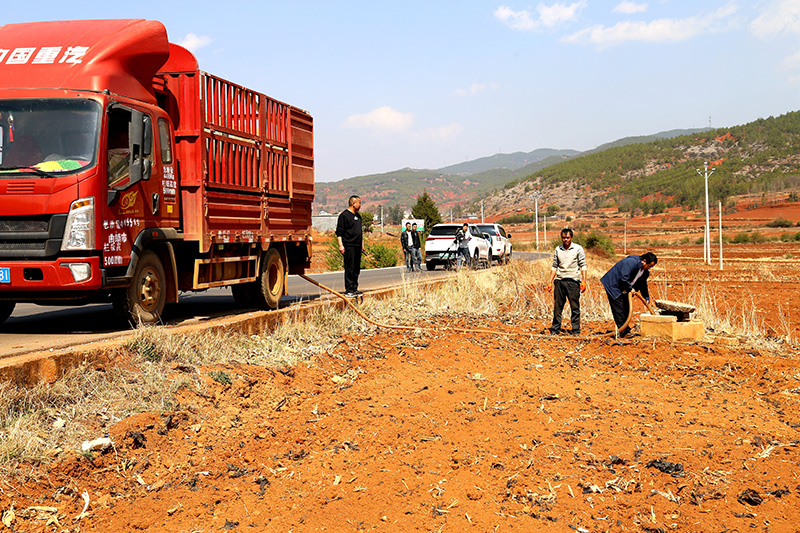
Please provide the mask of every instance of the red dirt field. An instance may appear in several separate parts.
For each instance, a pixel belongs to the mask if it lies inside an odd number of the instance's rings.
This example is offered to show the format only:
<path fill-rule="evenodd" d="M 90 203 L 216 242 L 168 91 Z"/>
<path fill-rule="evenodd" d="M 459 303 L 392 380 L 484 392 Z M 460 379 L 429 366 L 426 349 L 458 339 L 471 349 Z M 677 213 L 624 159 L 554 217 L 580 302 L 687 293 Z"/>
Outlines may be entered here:
<path fill-rule="evenodd" d="M 206 383 L 202 395 L 183 388 L 173 413 L 140 413 L 114 425 L 110 434 L 115 446 L 90 458 L 66 452 L 31 475 L 20 475 L 0 482 L 0 509 L 16 513 L 8 531 L 128 532 L 133 531 L 472 531 L 797 532 L 800 524 L 800 368 L 797 345 L 775 315 L 777 301 L 797 332 L 797 269 L 790 256 L 800 256 L 800 244 L 731 247 L 726 271 L 701 265 L 701 247 L 656 249 L 660 259 L 650 278 L 654 297 L 676 299 L 704 286 L 715 292 L 722 307 L 754 308 L 776 331 L 763 340 L 708 337 L 699 342 L 671 342 L 638 336 L 616 341 L 608 323 L 585 323 L 583 338 L 540 336 L 544 323 L 512 317 L 445 316 L 420 323 L 415 333 L 386 330 L 343 338 L 335 350 L 296 368 L 271 369 L 237 362 L 205 369 L 174 364 L 175 379 L 200 379 Z M 463 334 L 446 329 L 450 326 L 491 328 L 516 334 Z M 229 386 L 210 379 L 207 372 L 221 370 L 233 379 Z M 602 290 L 595 279 L 590 290 Z"/>

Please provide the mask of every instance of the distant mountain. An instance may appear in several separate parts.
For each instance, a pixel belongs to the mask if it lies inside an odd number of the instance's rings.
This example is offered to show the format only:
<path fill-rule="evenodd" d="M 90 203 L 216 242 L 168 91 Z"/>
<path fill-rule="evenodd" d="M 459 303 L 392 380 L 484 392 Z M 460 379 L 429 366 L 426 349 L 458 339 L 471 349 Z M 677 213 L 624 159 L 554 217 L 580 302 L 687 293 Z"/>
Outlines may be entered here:
<path fill-rule="evenodd" d="M 632 136 L 619 139 L 608 143 L 602 144 L 595 148 L 582 153 L 583 155 L 597 152 L 601 152 L 610 148 L 618 147 L 633 144 L 639 144 L 648 143 L 662 139 L 667 139 L 704 132 L 712 131 L 712 128 L 696 128 L 694 129 L 676 129 L 657 133 L 652 135 L 642 136 Z"/>
<path fill-rule="evenodd" d="M 511 170 L 517 170 L 524 167 L 555 156 L 562 156 L 571 157 L 580 153 L 579 151 L 567 149 L 563 150 L 544 148 L 532 151 L 527 153 L 523 152 L 516 152 L 509 154 L 498 154 L 440 168 L 439 171 L 450 174 L 468 175 L 495 169 L 503 168 Z"/>
<path fill-rule="evenodd" d="M 385 173 L 354 177 L 334 182 L 317 183 L 314 210 L 315 214 L 322 211 L 330 213 L 339 212 L 347 206 L 347 200 L 353 193 L 361 196 L 366 210 L 375 212 L 378 205 L 391 206 L 398 205 L 409 210 L 416 202 L 416 198 L 424 191 L 428 192 L 440 208 L 460 204 L 466 204 L 477 194 L 486 195 L 489 191 L 516 177 L 512 171 L 505 169 L 495 169 L 471 175 L 459 175 L 442 172 L 438 170 L 421 170 L 405 168 Z"/>
<path fill-rule="evenodd" d="M 516 152 L 509 154 L 497 154 L 436 169 L 420 169 L 404 168 L 384 173 L 353 177 L 333 182 L 320 182 L 316 184 L 316 196 L 313 208 L 314 213 L 324 212 L 337 213 L 346 207 L 348 197 L 354 193 L 363 197 L 365 210 L 377 211 L 379 204 L 386 207 L 396 205 L 409 210 L 423 191 L 427 191 L 442 210 L 457 205 L 469 206 L 479 199 L 500 191 L 562 162 L 589 154 L 632 144 L 647 143 L 652 141 L 708 131 L 704 129 L 674 130 L 657 133 L 653 135 L 623 138 L 584 152 L 570 149 L 557 149 L 543 148 L 527 152 Z"/>

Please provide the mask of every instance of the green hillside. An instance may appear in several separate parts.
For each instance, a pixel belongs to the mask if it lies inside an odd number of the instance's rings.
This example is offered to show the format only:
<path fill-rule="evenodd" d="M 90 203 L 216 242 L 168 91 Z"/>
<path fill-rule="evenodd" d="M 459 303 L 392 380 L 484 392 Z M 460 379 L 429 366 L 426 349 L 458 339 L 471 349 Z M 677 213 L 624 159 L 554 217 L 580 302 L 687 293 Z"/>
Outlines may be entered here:
<path fill-rule="evenodd" d="M 583 152 L 582 155 L 604 151 L 608 149 L 633 144 L 640 144 L 652 142 L 663 139 L 667 139 L 707 132 L 712 128 L 699 128 L 697 129 L 679 129 L 660 132 L 652 135 L 640 136 L 632 136 L 623 138 L 607 143 L 602 144 L 594 149 Z"/>
<path fill-rule="evenodd" d="M 675 205 L 694 207 L 700 204 L 704 192 L 703 179 L 697 172 L 706 161 L 715 172 L 709 182 L 709 196 L 723 200 L 732 195 L 763 191 L 765 187 L 782 188 L 796 184 L 800 162 L 800 112 L 791 112 L 784 115 L 762 119 L 745 125 L 723 128 L 644 143 L 613 147 L 600 152 L 583 155 L 533 173 L 521 180 L 522 184 L 537 182 L 544 189 L 568 182 L 591 195 L 596 206 L 613 203 L 624 209 L 641 208 L 660 208 Z"/>

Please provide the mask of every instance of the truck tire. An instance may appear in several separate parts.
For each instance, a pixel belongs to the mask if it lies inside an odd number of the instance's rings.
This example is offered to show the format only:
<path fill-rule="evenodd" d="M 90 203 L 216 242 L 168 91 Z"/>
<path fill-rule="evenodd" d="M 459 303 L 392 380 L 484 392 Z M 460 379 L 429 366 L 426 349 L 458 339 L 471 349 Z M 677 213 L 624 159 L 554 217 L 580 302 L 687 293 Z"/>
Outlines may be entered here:
<path fill-rule="evenodd" d="M 285 275 L 285 267 L 278 250 L 271 248 L 266 253 L 262 263 L 261 273 L 257 282 L 257 290 L 254 291 L 255 303 L 263 309 L 278 309 L 280 300 L 284 293 Z"/>
<path fill-rule="evenodd" d="M 4 323 L 12 314 L 15 308 L 15 302 L 7 302 L 3 301 L 5 302 L 0 302 L 0 324 Z"/>
<path fill-rule="evenodd" d="M 159 322 L 164 309 L 166 298 L 166 289 L 164 285 L 166 278 L 164 269 L 158 256 L 153 252 L 148 250 L 142 253 L 138 261 L 134 275 L 129 287 L 115 292 L 113 299 L 113 307 L 117 314 L 124 320 L 135 326 L 139 324 L 151 325 Z"/>
<path fill-rule="evenodd" d="M 425 262 L 426 270 L 431 271 L 437 270 L 436 269 L 438 265 L 437 264 L 437 263 L 429 262 Z"/>

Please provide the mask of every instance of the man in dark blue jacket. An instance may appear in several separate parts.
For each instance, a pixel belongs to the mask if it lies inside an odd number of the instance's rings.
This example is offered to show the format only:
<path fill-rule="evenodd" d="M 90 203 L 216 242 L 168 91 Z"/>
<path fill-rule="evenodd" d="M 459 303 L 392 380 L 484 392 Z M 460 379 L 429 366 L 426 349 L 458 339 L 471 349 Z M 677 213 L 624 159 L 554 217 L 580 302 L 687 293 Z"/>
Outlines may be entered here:
<path fill-rule="evenodd" d="M 647 279 L 651 268 L 656 265 L 658 260 L 655 254 L 648 252 L 642 255 L 631 255 L 618 262 L 601 278 L 601 282 L 605 288 L 615 323 L 618 329 L 624 325 L 630 311 L 630 305 L 627 293 L 639 292 L 649 304 L 650 300 Z M 624 337 L 631 331 L 627 325 L 624 330 L 618 332 L 619 337 Z"/>

